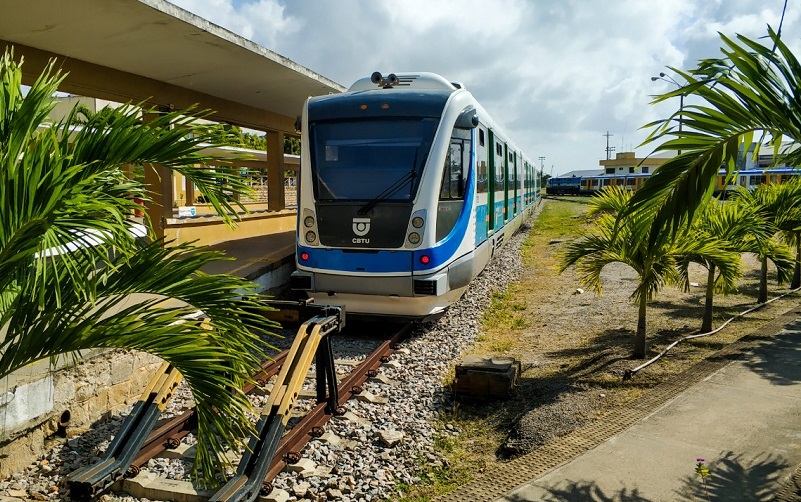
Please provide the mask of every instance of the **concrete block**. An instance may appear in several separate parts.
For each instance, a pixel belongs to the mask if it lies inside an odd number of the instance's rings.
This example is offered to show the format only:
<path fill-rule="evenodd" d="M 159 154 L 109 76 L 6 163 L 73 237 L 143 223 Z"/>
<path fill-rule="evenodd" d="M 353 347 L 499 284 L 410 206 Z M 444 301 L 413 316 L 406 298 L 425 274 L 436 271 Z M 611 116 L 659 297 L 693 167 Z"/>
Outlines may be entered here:
<path fill-rule="evenodd" d="M 320 441 L 324 441 L 334 446 L 338 446 L 341 442 L 341 438 L 334 433 L 330 431 L 326 431 L 319 439 Z"/>
<path fill-rule="evenodd" d="M 291 472 L 298 472 L 302 476 L 306 476 L 313 475 L 317 467 L 316 463 L 312 460 L 308 458 L 302 458 L 296 463 L 292 464 L 288 464 L 284 467 L 284 471 Z"/>
<path fill-rule="evenodd" d="M 110 381 L 112 385 L 124 382 L 129 382 L 133 374 L 134 370 L 133 361 L 128 357 L 125 358 L 117 357 L 111 362 Z"/>
<path fill-rule="evenodd" d="M 385 375 L 381 374 L 379 374 L 374 377 L 371 377 L 369 380 L 372 382 L 377 382 L 388 385 L 394 385 L 398 384 L 398 381 L 390 378 Z"/>
<path fill-rule="evenodd" d="M 260 502 L 286 502 L 289 500 L 290 496 L 288 492 L 284 490 L 280 489 L 274 489 L 266 496 L 260 496 L 256 499 Z"/>
<path fill-rule="evenodd" d="M 207 490 L 194 487 L 192 483 L 186 481 L 174 480 L 158 477 L 151 473 L 143 472 L 133 478 L 123 480 L 122 486 L 122 490 L 137 498 L 146 498 L 152 500 L 170 500 L 178 502 L 202 502 L 207 500 L 213 494 L 213 490 Z"/>
<path fill-rule="evenodd" d="M 159 456 L 165 458 L 176 459 L 180 458 L 189 459 L 194 459 L 196 454 L 196 446 L 193 445 L 191 446 L 181 442 L 177 448 L 164 450 Z"/>
<path fill-rule="evenodd" d="M 76 385 L 76 381 L 69 375 L 64 372 L 58 372 L 54 374 L 54 396 L 53 400 L 55 409 L 67 409 L 71 407 L 75 401 Z"/>
<path fill-rule="evenodd" d="M 21 385 L 9 391 L 0 393 L 0 414 L 3 418 L 3 429 L 12 430 L 30 421 L 46 415 L 53 410 L 53 399 L 54 395 L 53 378 L 49 376 L 27 384 Z"/>
<path fill-rule="evenodd" d="M 457 364 L 455 371 L 455 378 L 452 388 L 455 397 L 460 400 L 477 401 L 486 401 L 506 398 L 510 396 L 521 370 L 521 363 L 514 358 L 504 357 L 496 357 L 472 354 L 465 357 Z"/>
<path fill-rule="evenodd" d="M 125 381 L 111 386 L 108 390 L 108 401 L 110 410 L 115 412 L 125 408 L 131 399 L 131 388 L 130 381 Z"/>
<path fill-rule="evenodd" d="M 368 391 L 364 390 L 355 396 L 357 400 L 370 403 L 377 404 L 386 404 L 389 402 L 388 398 L 381 396 L 377 396 Z"/>
<path fill-rule="evenodd" d="M 44 454 L 44 444 L 45 436 L 41 428 L 35 428 L 26 434 L 16 438 L 9 442 L 4 443 L 0 443 L 0 479 L 9 477 L 13 473 L 28 467 L 32 460 Z"/>
<path fill-rule="evenodd" d="M 336 415 L 333 418 L 337 420 L 344 420 L 359 424 L 368 422 L 367 420 L 360 416 L 352 412 L 348 411 L 346 413 L 340 416 Z"/>

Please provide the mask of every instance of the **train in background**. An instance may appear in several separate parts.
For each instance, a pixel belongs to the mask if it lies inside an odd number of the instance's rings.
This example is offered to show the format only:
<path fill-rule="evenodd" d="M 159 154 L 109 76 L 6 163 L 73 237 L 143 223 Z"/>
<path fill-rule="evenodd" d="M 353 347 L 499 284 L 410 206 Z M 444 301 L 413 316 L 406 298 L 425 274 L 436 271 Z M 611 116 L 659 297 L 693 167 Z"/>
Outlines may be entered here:
<path fill-rule="evenodd" d="M 633 173 L 629 174 L 586 176 L 554 177 L 547 179 L 545 189 L 547 195 L 590 195 L 608 186 L 618 186 L 625 189 L 635 191 L 640 188 L 650 175 L 646 173 Z"/>
<path fill-rule="evenodd" d="M 631 174 L 584 176 L 577 176 L 549 178 L 546 182 L 546 195 L 578 195 L 589 196 L 608 186 L 618 186 L 627 190 L 636 191 L 644 184 L 651 175 L 650 173 L 629 173 Z M 716 196 L 724 196 L 740 187 L 750 190 L 763 183 L 782 183 L 795 176 L 801 175 L 801 169 L 789 167 L 779 167 L 777 168 L 756 168 L 740 170 L 730 184 L 726 184 L 726 177 L 724 171 L 719 174 L 714 194 Z"/>
<path fill-rule="evenodd" d="M 293 291 L 304 293 L 319 303 L 344 306 L 348 315 L 427 320 L 441 315 L 449 305 L 458 300 L 469 285 L 539 202 L 539 176 L 529 157 L 518 148 L 464 86 L 428 72 L 383 75 L 377 73 L 357 81 L 345 93 L 308 98 L 301 117 L 302 139 L 298 209 L 296 269 L 289 282 Z"/>

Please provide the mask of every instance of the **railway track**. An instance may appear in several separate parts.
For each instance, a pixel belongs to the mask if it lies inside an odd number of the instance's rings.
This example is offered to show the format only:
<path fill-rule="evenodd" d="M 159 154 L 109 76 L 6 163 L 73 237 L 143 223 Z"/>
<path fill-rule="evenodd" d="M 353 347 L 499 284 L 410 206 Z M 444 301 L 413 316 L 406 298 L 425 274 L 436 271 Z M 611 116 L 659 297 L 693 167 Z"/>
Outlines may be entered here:
<path fill-rule="evenodd" d="M 337 369 L 332 350 L 332 335 L 344 325 L 344 319 L 330 315 L 316 317 L 302 326 L 292 347 L 264 363 L 255 383 L 243 389 L 248 394 L 263 394 L 269 389 L 267 403 L 257 424 L 261 436 L 251 438 L 248 449 L 238 462 L 237 472 L 225 485 L 213 492 L 196 490 L 189 482 L 154 478 L 152 474 L 145 476 L 147 486 L 158 487 L 150 490 L 136 482 L 149 460 L 179 447 L 183 438 L 197 427 L 194 409 L 187 410 L 153 429 L 153 425 L 144 425 L 132 435 L 136 452 L 127 451 L 114 444 L 125 440 L 115 439 L 100 462 L 73 474 L 68 481 L 71 497 L 78 499 L 92 499 L 112 488 L 126 490 L 132 486 L 142 487 L 146 498 L 225 501 L 250 500 L 267 496 L 273 491 L 272 480 L 283 470 L 301 461 L 303 448 L 313 439 L 323 436 L 326 424 L 332 417 L 346 413 L 345 404 L 362 393 L 362 386 L 369 378 L 377 376 L 377 369 L 389 360 L 398 343 L 408 334 L 410 325 L 396 326 L 374 350 L 356 365 L 347 364 L 353 369 L 337 383 Z M 141 404 L 153 416 L 155 408 L 162 408 L 177 383 L 174 378 L 156 377 L 147 392 L 154 402 Z M 294 416 L 296 399 L 311 398 L 315 401 L 301 406 L 309 410 L 299 417 Z M 303 391 L 304 381 L 307 388 L 312 382 L 316 392 Z M 171 375 L 167 365 L 161 369 L 165 375 Z M 124 433 L 127 425 L 123 424 L 119 437 Z M 314 371 L 309 370 L 314 355 Z M 129 418 L 126 422 L 138 422 Z"/>

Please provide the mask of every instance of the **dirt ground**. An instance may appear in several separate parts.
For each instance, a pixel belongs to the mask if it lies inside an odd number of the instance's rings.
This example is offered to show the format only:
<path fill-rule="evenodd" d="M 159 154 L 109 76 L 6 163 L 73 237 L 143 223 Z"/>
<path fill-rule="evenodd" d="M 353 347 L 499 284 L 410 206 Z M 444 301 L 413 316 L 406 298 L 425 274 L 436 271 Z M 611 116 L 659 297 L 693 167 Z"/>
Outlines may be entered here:
<path fill-rule="evenodd" d="M 574 269 L 559 273 L 560 255 L 567 241 L 586 231 L 592 223 L 584 215 L 588 199 L 575 197 L 547 198 L 539 218 L 531 222 L 531 230 L 522 251 L 526 267 L 523 275 L 498 302 L 485 319 L 502 319 L 485 323 L 485 332 L 474 353 L 513 356 L 522 362 L 522 373 L 514 398 L 505 401 L 483 405 L 458 404 L 445 420 L 462 430 L 461 438 L 445 448 L 451 452 L 451 483 L 459 484 L 497 463 L 527 452 L 551 439 L 565 434 L 616 407 L 623 406 L 652 387 L 678 373 L 797 305 L 798 294 L 791 294 L 733 322 L 718 334 L 681 343 L 660 360 L 624 382 L 624 372 L 644 362 L 632 358 L 633 338 L 637 322 L 637 307 L 629 300 L 637 282 L 636 273 L 625 265 L 615 264 L 606 267 L 602 275 L 603 295 L 597 296 L 579 282 Z M 699 268 L 691 272 L 691 282 L 698 284 L 686 292 L 674 287 L 665 287 L 648 306 L 647 331 L 650 358 L 681 337 L 696 333 L 701 326 L 707 270 Z M 726 296 L 716 294 L 714 326 L 718 326 L 731 317 L 755 306 L 759 273 L 758 262 L 753 256 L 743 256 L 745 273 L 737 293 Z M 789 292 L 788 285 L 777 286 L 774 273 L 769 274 L 769 299 Z"/>

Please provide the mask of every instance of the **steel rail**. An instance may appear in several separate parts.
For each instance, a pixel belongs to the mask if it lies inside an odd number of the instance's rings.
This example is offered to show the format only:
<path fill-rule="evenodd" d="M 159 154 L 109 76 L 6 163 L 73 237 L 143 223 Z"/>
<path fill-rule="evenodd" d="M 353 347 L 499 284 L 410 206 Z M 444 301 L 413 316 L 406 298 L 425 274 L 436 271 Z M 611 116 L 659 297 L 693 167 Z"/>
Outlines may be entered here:
<path fill-rule="evenodd" d="M 290 462 L 294 458 L 299 458 L 299 453 L 316 434 L 312 434 L 313 429 L 324 426 L 332 416 L 342 410 L 328 410 L 328 403 L 319 403 L 302 419 L 282 437 L 265 480 L 265 488 L 263 495 L 269 493 L 270 483 Z M 408 335 L 412 325 L 406 324 L 376 349 L 346 377 L 342 381 L 339 387 L 338 407 L 342 407 L 347 401 L 360 392 L 359 387 L 368 380 L 396 349 L 396 345 Z"/>
<path fill-rule="evenodd" d="M 128 469 L 127 476 L 132 477 L 139 473 L 141 466 L 145 465 L 148 461 L 169 448 L 175 448 L 186 435 L 197 427 L 197 418 L 194 407 L 171 419 L 149 435 Z M 272 359 L 265 360 L 262 364 L 262 371 L 254 377 L 255 381 L 247 384 L 243 389 L 246 394 L 250 394 L 272 376 L 277 374 L 287 355 L 288 351 L 284 350 Z"/>

